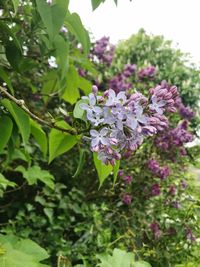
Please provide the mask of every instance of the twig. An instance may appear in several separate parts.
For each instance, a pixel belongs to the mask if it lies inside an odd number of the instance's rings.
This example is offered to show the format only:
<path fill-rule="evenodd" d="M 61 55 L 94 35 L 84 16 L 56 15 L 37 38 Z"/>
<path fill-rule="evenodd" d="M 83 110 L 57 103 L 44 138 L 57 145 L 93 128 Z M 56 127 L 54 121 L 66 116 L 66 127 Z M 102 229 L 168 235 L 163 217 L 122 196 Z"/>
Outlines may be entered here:
<path fill-rule="evenodd" d="M 66 129 L 56 125 L 55 122 L 48 122 L 40 118 L 29 110 L 26 106 L 24 100 L 18 99 L 13 96 L 9 93 L 8 93 L 6 89 L 0 86 L 0 92 L 2 93 L 9 99 L 15 103 L 22 109 L 33 119 L 37 121 L 41 124 L 48 126 L 48 127 L 56 129 L 62 132 L 64 132 L 72 135 L 76 135 L 78 134 L 76 130 L 74 129 Z"/>

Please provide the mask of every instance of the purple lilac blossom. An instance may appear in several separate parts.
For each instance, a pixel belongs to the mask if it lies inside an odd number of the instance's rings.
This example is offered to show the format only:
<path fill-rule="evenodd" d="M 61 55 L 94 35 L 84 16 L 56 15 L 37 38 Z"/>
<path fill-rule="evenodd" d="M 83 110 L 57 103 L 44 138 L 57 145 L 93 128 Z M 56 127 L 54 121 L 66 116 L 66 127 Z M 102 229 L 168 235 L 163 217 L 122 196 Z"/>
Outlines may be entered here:
<path fill-rule="evenodd" d="M 180 115 L 181 115 L 182 118 L 189 121 L 193 118 L 194 118 L 195 114 L 191 108 L 187 106 L 184 105 L 182 101 L 181 97 L 179 97 L 177 98 L 175 103 Z"/>
<path fill-rule="evenodd" d="M 158 85 L 154 88 L 152 88 L 149 90 L 151 95 L 152 95 L 151 100 L 151 104 L 149 105 L 150 111 L 155 111 L 160 115 L 162 115 L 164 111 L 173 112 L 177 111 L 176 110 L 175 104 L 178 96 L 178 91 L 176 86 L 170 86 L 164 81 L 162 81 L 160 85 Z"/>
<path fill-rule="evenodd" d="M 115 46 L 109 43 L 109 37 L 105 37 L 105 36 L 98 40 L 97 40 L 92 51 L 92 56 L 96 56 L 100 63 L 105 64 L 109 66 L 110 66 L 112 62 L 115 49 Z"/>
<path fill-rule="evenodd" d="M 150 224 L 150 228 L 153 234 L 155 239 L 156 239 L 160 238 L 161 234 L 161 231 L 159 226 L 157 222 L 154 222 Z"/>
<path fill-rule="evenodd" d="M 167 166 L 161 167 L 158 162 L 154 159 L 150 159 L 147 164 L 148 164 L 149 171 L 150 170 L 151 170 L 153 174 L 161 179 L 166 179 L 170 174 L 170 168 Z"/>
<path fill-rule="evenodd" d="M 187 152 L 184 146 L 186 143 L 191 142 L 194 140 L 194 137 L 192 133 L 188 131 L 187 130 L 188 126 L 188 122 L 187 121 L 183 121 L 177 125 L 177 127 L 170 129 L 167 130 L 163 133 L 156 137 L 155 141 L 155 145 L 159 148 L 163 150 L 167 150 L 175 148 L 178 149 L 179 152 L 181 156 L 186 156 L 187 154 Z"/>
<path fill-rule="evenodd" d="M 130 183 L 131 185 L 132 180 L 132 176 L 130 175 L 126 175 L 123 179 L 125 183 L 129 185 Z"/>
<path fill-rule="evenodd" d="M 127 205 L 130 205 L 132 201 L 132 196 L 129 194 L 124 194 L 122 198 L 123 203 Z"/>
<path fill-rule="evenodd" d="M 123 73 L 122 71 L 123 77 L 124 75 L 127 79 L 128 78 L 135 73 L 135 72 L 137 68 L 135 64 L 127 64 L 124 66 Z"/>
<path fill-rule="evenodd" d="M 188 227 L 185 231 L 186 233 L 186 237 L 187 241 L 191 242 L 195 242 L 196 240 L 196 238 L 192 232 L 193 231 L 189 228 Z"/>
<path fill-rule="evenodd" d="M 126 154 L 134 151 L 142 144 L 143 140 L 146 136 L 151 136 L 160 131 L 162 131 L 168 127 L 168 120 L 163 114 L 159 114 L 159 110 L 155 108 L 149 111 L 148 107 L 153 103 L 149 103 L 147 98 L 140 93 L 137 92 L 131 95 L 127 96 L 125 91 L 121 91 L 117 94 L 113 89 L 106 90 L 102 96 L 98 95 L 98 90 L 97 86 L 93 86 L 92 89 L 93 93 L 91 93 L 87 96 L 82 97 L 86 102 L 80 104 L 80 108 L 86 112 L 87 119 L 91 125 L 90 137 L 91 143 L 91 150 L 98 153 L 98 158 L 105 164 L 110 164 L 114 165 L 116 160 L 120 160 L 122 151 Z M 163 89 L 158 85 L 154 91 L 152 88 L 152 95 L 156 94 L 159 100 L 162 101 L 162 97 L 166 98 L 166 94 L 163 94 Z M 159 169 L 159 177 L 164 180 L 169 174 L 169 170 L 166 166 Z M 174 95 L 170 92 L 170 99 Z M 158 92 L 160 87 L 161 93 Z M 163 110 L 166 108 L 167 102 Z"/>
<path fill-rule="evenodd" d="M 142 68 L 138 73 L 138 77 L 140 80 L 147 79 L 153 79 L 155 77 L 156 73 L 156 67 L 152 66 L 148 66 L 150 67 Z"/>
<path fill-rule="evenodd" d="M 161 194 L 160 185 L 158 184 L 154 184 L 153 186 L 152 184 L 151 191 L 151 195 L 153 196 L 157 196 Z"/>

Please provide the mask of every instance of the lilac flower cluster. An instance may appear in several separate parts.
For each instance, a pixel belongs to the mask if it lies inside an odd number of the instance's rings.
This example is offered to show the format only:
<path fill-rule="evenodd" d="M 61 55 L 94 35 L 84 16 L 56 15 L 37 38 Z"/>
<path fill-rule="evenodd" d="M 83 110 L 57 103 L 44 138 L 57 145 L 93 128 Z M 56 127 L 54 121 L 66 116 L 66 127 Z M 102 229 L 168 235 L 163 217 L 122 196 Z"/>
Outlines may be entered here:
<path fill-rule="evenodd" d="M 168 166 L 160 167 L 159 163 L 154 159 L 150 159 L 148 162 L 148 166 L 149 170 L 151 170 L 153 174 L 163 180 L 164 179 L 166 179 L 170 174 L 170 168 Z"/>
<path fill-rule="evenodd" d="M 185 148 L 183 147 L 184 145 L 185 144 L 194 140 L 194 138 L 193 134 L 187 131 L 188 126 L 188 122 L 187 121 L 183 121 L 175 128 L 169 130 L 163 134 L 159 135 L 155 140 L 155 143 L 158 148 L 166 150 L 171 149 L 174 147 L 179 147 L 180 152 L 183 156 L 187 154 Z"/>
<path fill-rule="evenodd" d="M 150 90 L 150 94 L 152 94 L 152 104 L 150 105 L 150 109 L 157 112 L 159 114 L 163 114 L 163 111 L 174 112 L 176 111 L 176 106 L 175 108 L 176 100 L 178 97 L 178 91 L 176 86 L 170 86 L 165 82 L 167 81 L 162 81 L 161 84 L 156 86 L 155 88 L 151 88 Z"/>
<path fill-rule="evenodd" d="M 178 97 L 176 100 L 176 106 L 179 112 L 179 113 L 183 119 L 184 118 L 186 120 L 190 121 L 193 117 L 194 119 L 195 114 L 191 108 L 187 106 L 185 106 L 182 102 L 181 97 Z"/>
<path fill-rule="evenodd" d="M 157 86 L 155 89 L 151 89 L 152 96 L 149 100 L 141 94 L 137 92 L 127 97 L 125 92 L 121 91 L 117 95 L 114 90 L 110 89 L 104 92 L 103 96 L 97 95 L 98 90 L 97 86 L 93 86 L 93 93 L 91 93 L 87 96 L 82 97 L 88 103 L 81 103 L 80 108 L 86 111 L 86 116 L 92 127 L 90 131 L 91 145 L 91 150 L 98 153 L 98 158 L 105 164 L 110 164 L 114 165 L 116 160 L 120 160 L 122 151 L 129 152 L 133 152 L 142 144 L 144 137 L 153 135 L 160 131 L 164 130 L 168 126 L 166 117 L 162 114 L 165 110 L 172 111 L 173 109 L 172 105 L 173 99 L 177 92 L 175 86 L 169 91 L 161 86 Z M 166 170 L 164 170 L 164 174 L 161 174 L 164 178 Z"/>
<path fill-rule="evenodd" d="M 156 67 L 152 66 L 148 66 L 150 67 L 143 68 L 138 72 L 138 76 L 139 80 L 148 79 L 153 79 L 155 77 L 156 73 Z"/>
<path fill-rule="evenodd" d="M 98 40 L 97 40 L 93 48 L 92 52 L 92 56 L 96 56 L 100 63 L 110 66 L 112 62 L 115 49 L 115 46 L 109 43 L 109 37 L 105 37 L 105 36 Z"/>
<path fill-rule="evenodd" d="M 160 228 L 157 222 L 153 222 L 150 224 L 150 228 L 153 234 L 155 239 L 156 239 L 160 238 L 162 233 L 161 232 Z"/>
<path fill-rule="evenodd" d="M 132 83 L 130 83 L 127 79 L 133 75 L 135 73 L 136 69 L 136 65 L 134 64 L 126 64 L 124 67 L 123 71 L 112 78 L 109 83 L 109 87 L 113 89 L 116 93 L 119 93 L 121 91 L 125 91 L 131 88 L 132 88 Z"/>

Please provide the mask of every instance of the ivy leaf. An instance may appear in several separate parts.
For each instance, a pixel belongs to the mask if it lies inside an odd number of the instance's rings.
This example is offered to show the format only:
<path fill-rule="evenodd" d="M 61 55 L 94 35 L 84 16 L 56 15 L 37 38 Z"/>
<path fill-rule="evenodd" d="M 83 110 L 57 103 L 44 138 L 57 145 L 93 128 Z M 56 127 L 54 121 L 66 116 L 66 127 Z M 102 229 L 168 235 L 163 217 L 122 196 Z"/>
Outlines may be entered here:
<path fill-rule="evenodd" d="M 39 145 L 42 152 L 43 152 L 44 156 L 46 156 L 47 150 L 47 139 L 46 134 L 43 130 L 39 124 L 32 120 L 31 121 L 31 134 L 32 134 Z"/>
<path fill-rule="evenodd" d="M 113 166 L 111 165 L 107 165 L 103 164 L 101 160 L 98 159 L 97 154 L 98 153 L 93 153 L 93 158 L 95 167 L 97 171 L 100 183 L 100 187 L 101 187 L 106 178 L 110 175 L 113 169 Z"/>
<path fill-rule="evenodd" d="M 73 136 L 69 134 L 67 134 L 55 129 L 52 129 L 49 135 L 49 163 L 52 162 L 53 159 L 62 154 L 70 150 L 77 142 L 77 140 L 76 136 Z M 62 121 L 58 123 L 57 124 L 57 125 L 66 129 L 69 129 L 70 127 L 66 122 Z"/>
<path fill-rule="evenodd" d="M 29 185 L 37 184 L 38 179 L 39 180 L 43 182 L 45 184 L 52 189 L 54 189 L 54 179 L 53 175 L 50 174 L 47 170 L 43 170 L 38 166 L 34 166 L 30 167 L 26 170 L 23 166 L 19 166 L 14 170 L 22 173 L 24 178 L 26 179 Z"/>
<path fill-rule="evenodd" d="M 0 175 L 0 187 L 1 187 L 5 190 L 8 186 L 13 187 L 17 186 L 16 185 L 16 183 L 12 182 L 7 179 L 1 174 Z"/>
<path fill-rule="evenodd" d="M 37 6 L 38 11 L 46 28 L 47 28 L 47 32 L 51 41 L 53 41 L 56 35 L 58 35 L 59 32 L 61 28 L 64 23 L 64 21 L 68 8 L 69 0 L 54 0 L 54 4 L 52 5 L 47 4 L 47 2 L 43 0 L 36 0 Z"/>
<path fill-rule="evenodd" d="M 86 55 L 89 54 L 90 48 L 90 40 L 88 32 L 85 29 L 78 14 L 76 13 L 71 13 L 73 14 L 68 13 L 66 17 L 65 23 L 67 27 L 67 28 L 70 32 L 76 36 L 77 40 L 81 43 L 83 50 Z"/>
<path fill-rule="evenodd" d="M 11 119 L 9 118 L 11 117 L 6 116 L 2 116 L 0 119 L 0 130 L 1 128 L 0 133 L 0 153 L 2 152 L 5 146 L 9 140 L 11 136 L 13 127 L 13 123 Z"/>
<path fill-rule="evenodd" d="M 30 135 L 30 119 L 28 115 L 19 107 L 14 103 L 13 103 L 6 99 L 4 99 L 1 101 L 2 103 L 10 113 L 14 119 L 17 125 L 22 136 L 23 142 L 25 144 L 27 143 Z"/>

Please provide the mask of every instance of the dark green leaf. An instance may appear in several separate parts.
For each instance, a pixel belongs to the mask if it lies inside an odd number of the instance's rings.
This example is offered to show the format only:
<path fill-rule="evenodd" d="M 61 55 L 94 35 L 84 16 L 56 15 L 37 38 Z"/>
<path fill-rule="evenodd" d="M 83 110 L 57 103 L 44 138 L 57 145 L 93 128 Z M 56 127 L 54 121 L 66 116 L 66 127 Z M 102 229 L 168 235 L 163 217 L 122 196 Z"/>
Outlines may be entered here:
<path fill-rule="evenodd" d="M 116 161 L 116 162 L 113 168 L 113 177 L 114 185 L 115 185 L 117 178 L 120 165 L 120 160 Z"/>
<path fill-rule="evenodd" d="M 66 25 L 69 31 L 74 34 L 79 42 L 81 43 L 83 50 L 86 55 L 89 54 L 90 48 L 90 40 L 88 32 L 85 29 L 78 14 L 74 13 L 70 14 L 69 12 L 66 17 Z"/>
<path fill-rule="evenodd" d="M 30 134 L 30 120 L 28 115 L 19 107 L 14 103 L 13 103 L 6 99 L 5 99 L 1 101 L 2 103 L 7 109 L 13 117 L 17 125 L 22 136 L 22 138 L 25 145 L 28 141 Z"/>
<path fill-rule="evenodd" d="M 10 90 L 11 93 L 14 94 L 14 90 L 12 86 L 11 82 L 7 74 L 1 66 L 0 69 L 0 75 L 1 79 L 5 82 L 7 86 Z"/>
<path fill-rule="evenodd" d="M 72 177 L 74 178 L 78 176 L 79 176 L 79 175 L 81 172 L 83 168 L 85 161 L 85 152 L 86 154 L 85 150 L 82 149 L 80 152 L 79 159 L 79 163 L 77 169 L 75 173 Z"/>
<path fill-rule="evenodd" d="M 45 156 L 47 152 L 47 138 L 45 132 L 44 132 L 39 124 L 32 120 L 31 121 L 31 133 L 34 137 L 38 144 L 39 144 L 40 148 L 44 155 Z"/>
<path fill-rule="evenodd" d="M 8 142 L 9 138 L 10 139 L 13 127 L 13 124 L 11 119 L 7 116 L 2 116 L 0 119 L 0 153 L 2 152 L 5 146 Z"/>
<path fill-rule="evenodd" d="M 36 0 L 37 6 L 38 11 L 46 28 L 47 28 L 47 32 L 51 40 L 53 41 L 56 35 L 58 35 L 59 32 L 61 28 L 64 23 L 64 21 L 68 8 L 69 0 L 55 0 L 53 4 L 51 5 L 47 4 L 47 2 L 43 0 Z"/>
<path fill-rule="evenodd" d="M 91 0 L 93 11 L 102 3 L 106 1 L 104 0 Z"/>

